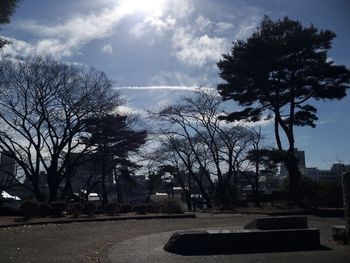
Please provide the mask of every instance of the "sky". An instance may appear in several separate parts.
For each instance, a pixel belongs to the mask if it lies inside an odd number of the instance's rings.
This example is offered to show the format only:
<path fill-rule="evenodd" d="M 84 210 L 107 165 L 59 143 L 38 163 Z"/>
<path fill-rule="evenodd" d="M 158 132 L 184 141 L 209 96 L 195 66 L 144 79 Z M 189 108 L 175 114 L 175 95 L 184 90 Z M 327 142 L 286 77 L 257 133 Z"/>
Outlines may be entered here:
<path fill-rule="evenodd" d="M 92 67 L 105 72 L 126 102 L 122 107 L 122 111 L 143 115 L 147 109 L 153 109 L 175 102 L 184 94 L 189 94 L 197 88 L 215 88 L 221 82 L 216 64 L 223 54 L 229 52 L 234 41 L 247 39 L 256 28 L 265 14 L 276 20 L 285 16 L 301 21 L 306 26 L 312 24 L 320 29 L 330 29 L 337 34 L 328 56 L 338 64 L 343 64 L 350 68 L 349 48 L 350 44 L 350 0 L 344 0 L 209 0 L 22 0 L 11 19 L 11 23 L 1 27 L 0 35 L 13 43 L 3 49 L 2 54 L 13 55 L 23 55 L 42 54 L 51 56 L 58 60 L 84 67 Z M 319 120 L 316 129 L 308 128 L 296 128 L 296 146 L 306 152 L 306 162 L 309 167 L 329 168 L 333 162 L 350 163 L 350 100 L 349 96 L 341 101 L 317 102 Z M 273 145 L 273 132 L 267 123 L 263 129 L 268 145 Z M 229 107 L 233 110 L 238 109 L 233 101 Z"/>

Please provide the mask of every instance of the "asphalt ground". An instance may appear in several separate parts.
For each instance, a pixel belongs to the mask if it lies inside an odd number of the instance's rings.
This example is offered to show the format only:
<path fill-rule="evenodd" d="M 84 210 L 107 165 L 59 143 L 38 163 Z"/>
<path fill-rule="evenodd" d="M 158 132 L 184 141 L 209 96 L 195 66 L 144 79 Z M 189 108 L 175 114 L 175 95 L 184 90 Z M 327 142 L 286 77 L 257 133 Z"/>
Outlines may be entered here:
<path fill-rule="evenodd" d="M 161 249 L 162 244 L 171 233 L 177 230 L 225 228 L 241 228 L 257 215 L 217 214 L 198 214 L 197 218 L 175 219 L 156 219 L 76 223 L 68 224 L 53 224 L 4 228 L 0 229 L 0 262 L 32 262 L 36 263 L 45 262 L 157 262 L 197 262 L 298 262 L 350 262 L 350 246 L 337 245 L 333 243 L 331 235 L 332 225 L 338 225 L 345 224 L 341 218 L 329 218 L 309 217 L 309 226 L 319 228 L 321 232 L 321 242 L 328 250 L 313 251 L 249 254 L 217 256 L 187 256 L 171 255 Z"/>

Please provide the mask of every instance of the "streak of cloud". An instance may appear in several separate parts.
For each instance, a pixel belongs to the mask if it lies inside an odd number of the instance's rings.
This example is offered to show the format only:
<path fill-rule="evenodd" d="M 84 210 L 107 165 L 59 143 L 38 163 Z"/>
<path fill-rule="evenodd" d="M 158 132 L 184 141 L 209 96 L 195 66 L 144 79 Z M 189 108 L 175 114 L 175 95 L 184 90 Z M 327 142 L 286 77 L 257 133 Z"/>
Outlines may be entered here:
<path fill-rule="evenodd" d="M 193 86 L 192 87 L 186 86 L 147 86 L 143 87 L 138 86 L 134 87 L 114 87 L 115 90 L 174 90 L 189 91 L 193 92 L 206 91 L 212 91 L 216 90 L 214 88 L 210 88 Z"/>

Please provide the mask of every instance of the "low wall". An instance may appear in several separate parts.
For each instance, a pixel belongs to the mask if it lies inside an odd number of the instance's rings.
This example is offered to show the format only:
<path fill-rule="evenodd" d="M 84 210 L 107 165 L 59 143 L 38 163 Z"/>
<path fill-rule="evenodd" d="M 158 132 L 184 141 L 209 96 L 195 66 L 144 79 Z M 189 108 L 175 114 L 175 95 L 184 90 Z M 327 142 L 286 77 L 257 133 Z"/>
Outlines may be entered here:
<path fill-rule="evenodd" d="M 225 230 L 217 231 L 192 231 L 178 232 L 174 233 L 164 247 L 166 251 L 179 254 L 188 255 L 219 254 L 242 253 L 250 253 L 284 251 L 293 251 L 318 249 L 320 246 L 320 234 L 318 229 L 313 229 L 295 229 L 273 230 L 250 230 L 246 229 L 235 231 L 229 231 Z"/>

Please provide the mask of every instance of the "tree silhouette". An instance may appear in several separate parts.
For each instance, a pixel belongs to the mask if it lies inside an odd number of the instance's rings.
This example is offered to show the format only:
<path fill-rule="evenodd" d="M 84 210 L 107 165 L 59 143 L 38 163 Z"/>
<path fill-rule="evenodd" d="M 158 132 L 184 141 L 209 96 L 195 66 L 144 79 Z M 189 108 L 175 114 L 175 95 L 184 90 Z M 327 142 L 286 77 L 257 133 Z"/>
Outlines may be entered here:
<path fill-rule="evenodd" d="M 86 141 L 88 145 L 94 145 L 96 149 L 97 158 L 101 161 L 102 167 L 101 185 L 102 189 L 102 205 L 106 204 L 108 200 L 106 184 L 107 169 L 115 167 L 119 165 L 124 169 L 132 169 L 138 167 L 135 163 L 129 160 L 129 154 L 132 152 L 136 152 L 145 142 L 147 134 L 145 130 L 138 131 L 131 129 L 129 118 L 126 116 L 115 114 L 110 114 L 100 117 L 93 117 L 87 120 L 87 132 L 91 134 Z M 112 161 L 113 163 L 107 163 L 107 161 Z"/>
<path fill-rule="evenodd" d="M 223 55 L 223 59 L 217 63 L 220 71 L 220 76 L 226 83 L 218 84 L 218 90 L 225 100 L 232 99 L 243 107 L 242 111 L 229 114 L 223 118 L 230 121 L 246 119 L 254 122 L 264 118 L 273 118 L 275 137 L 278 150 L 282 151 L 283 147 L 280 135 L 280 128 L 286 136 L 288 145 L 286 149 L 288 156 L 283 160 L 289 173 L 291 198 L 295 192 L 300 176 L 300 172 L 298 168 L 298 161 L 294 154 L 295 149 L 294 126 L 305 126 L 316 127 L 317 109 L 311 104 L 316 100 L 326 100 L 341 99 L 346 96 L 346 90 L 349 86 L 350 71 L 344 65 L 337 65 L 327 57 L 327 53 L 335 36 L 334 32 L 327 30 L 319 30 L 312 25 L 304 28 L 299 21 L 292 20 L 287 17 L 273 22 L 269 17 L 265 16 L 257 30 L 245 41 L 239 41 L 235 42 L 230 54 Z"/>
<path fill-rule="evenodd" d="M 93 70 L 86 72 L 76 67 L 57 62 L 50 58 L 34 56 L 23 60 L 1 60 L 0 67 L 0 124 L 2 128 L 0 132 L 0 150 L 6 152 L 6 155 L 15 160 L 25 176 L 27 183 L 22 185 L 32 191 L 36 198 L 41 201 L 44 197 L 40 187 L 46 179 L 49 189 L 50 201 L 55 201 L 60 187 L 67 177 L 67 168 L 71 163 L 71 158 L 73 154 L 83 155 L 91 150 L 90 144 L 84 147 L 79 139 L 82 133 L 85 132 L 86 120 L 92 117 L 103 116 L 116 109 L 120 102 L 118 95 L 111 92 L 111 84 L 104 73 Z M 47 178 L 42 178 L 45 173 Z"/>
<path fill-rule="evenodd" d="M 182 97 L 180 102 L 163 108 L 157 112 L 150 113 L 151 118 L 160 123 L 160 126 L 157 132 L 157 139 L 164 148 L 169 152 L 173 152 L 185 167 L 187 171 L 200 190 L 200 192 L 205 201 L 208 208 L 212 207 L 212 199 L 207 189 L 211 188 L 217 197 L 222 208 L 227 210 L 235 201 L 235 189 L 238 184 L 238 175 L 242 167 L 246 160 L 245 155 L 251 147 L 254 137 L 251 131 L 247 128 L 235 124 L 225 125 L 217 118 L 222 111 L 220 98 L 215 93 L 199 92 L 191 96 L 186 96 Z"/>
<path fill-rule="evenodd" d="M 1 1 L 0 16 L 0 24 L 10 23 L 10 16 L 12 15 L 20 0 L 3 0 Z M 4 45 L 9 44 L 9 41 L 8 41 L 4 39 L 0 38 L 0 50 Z"/>

